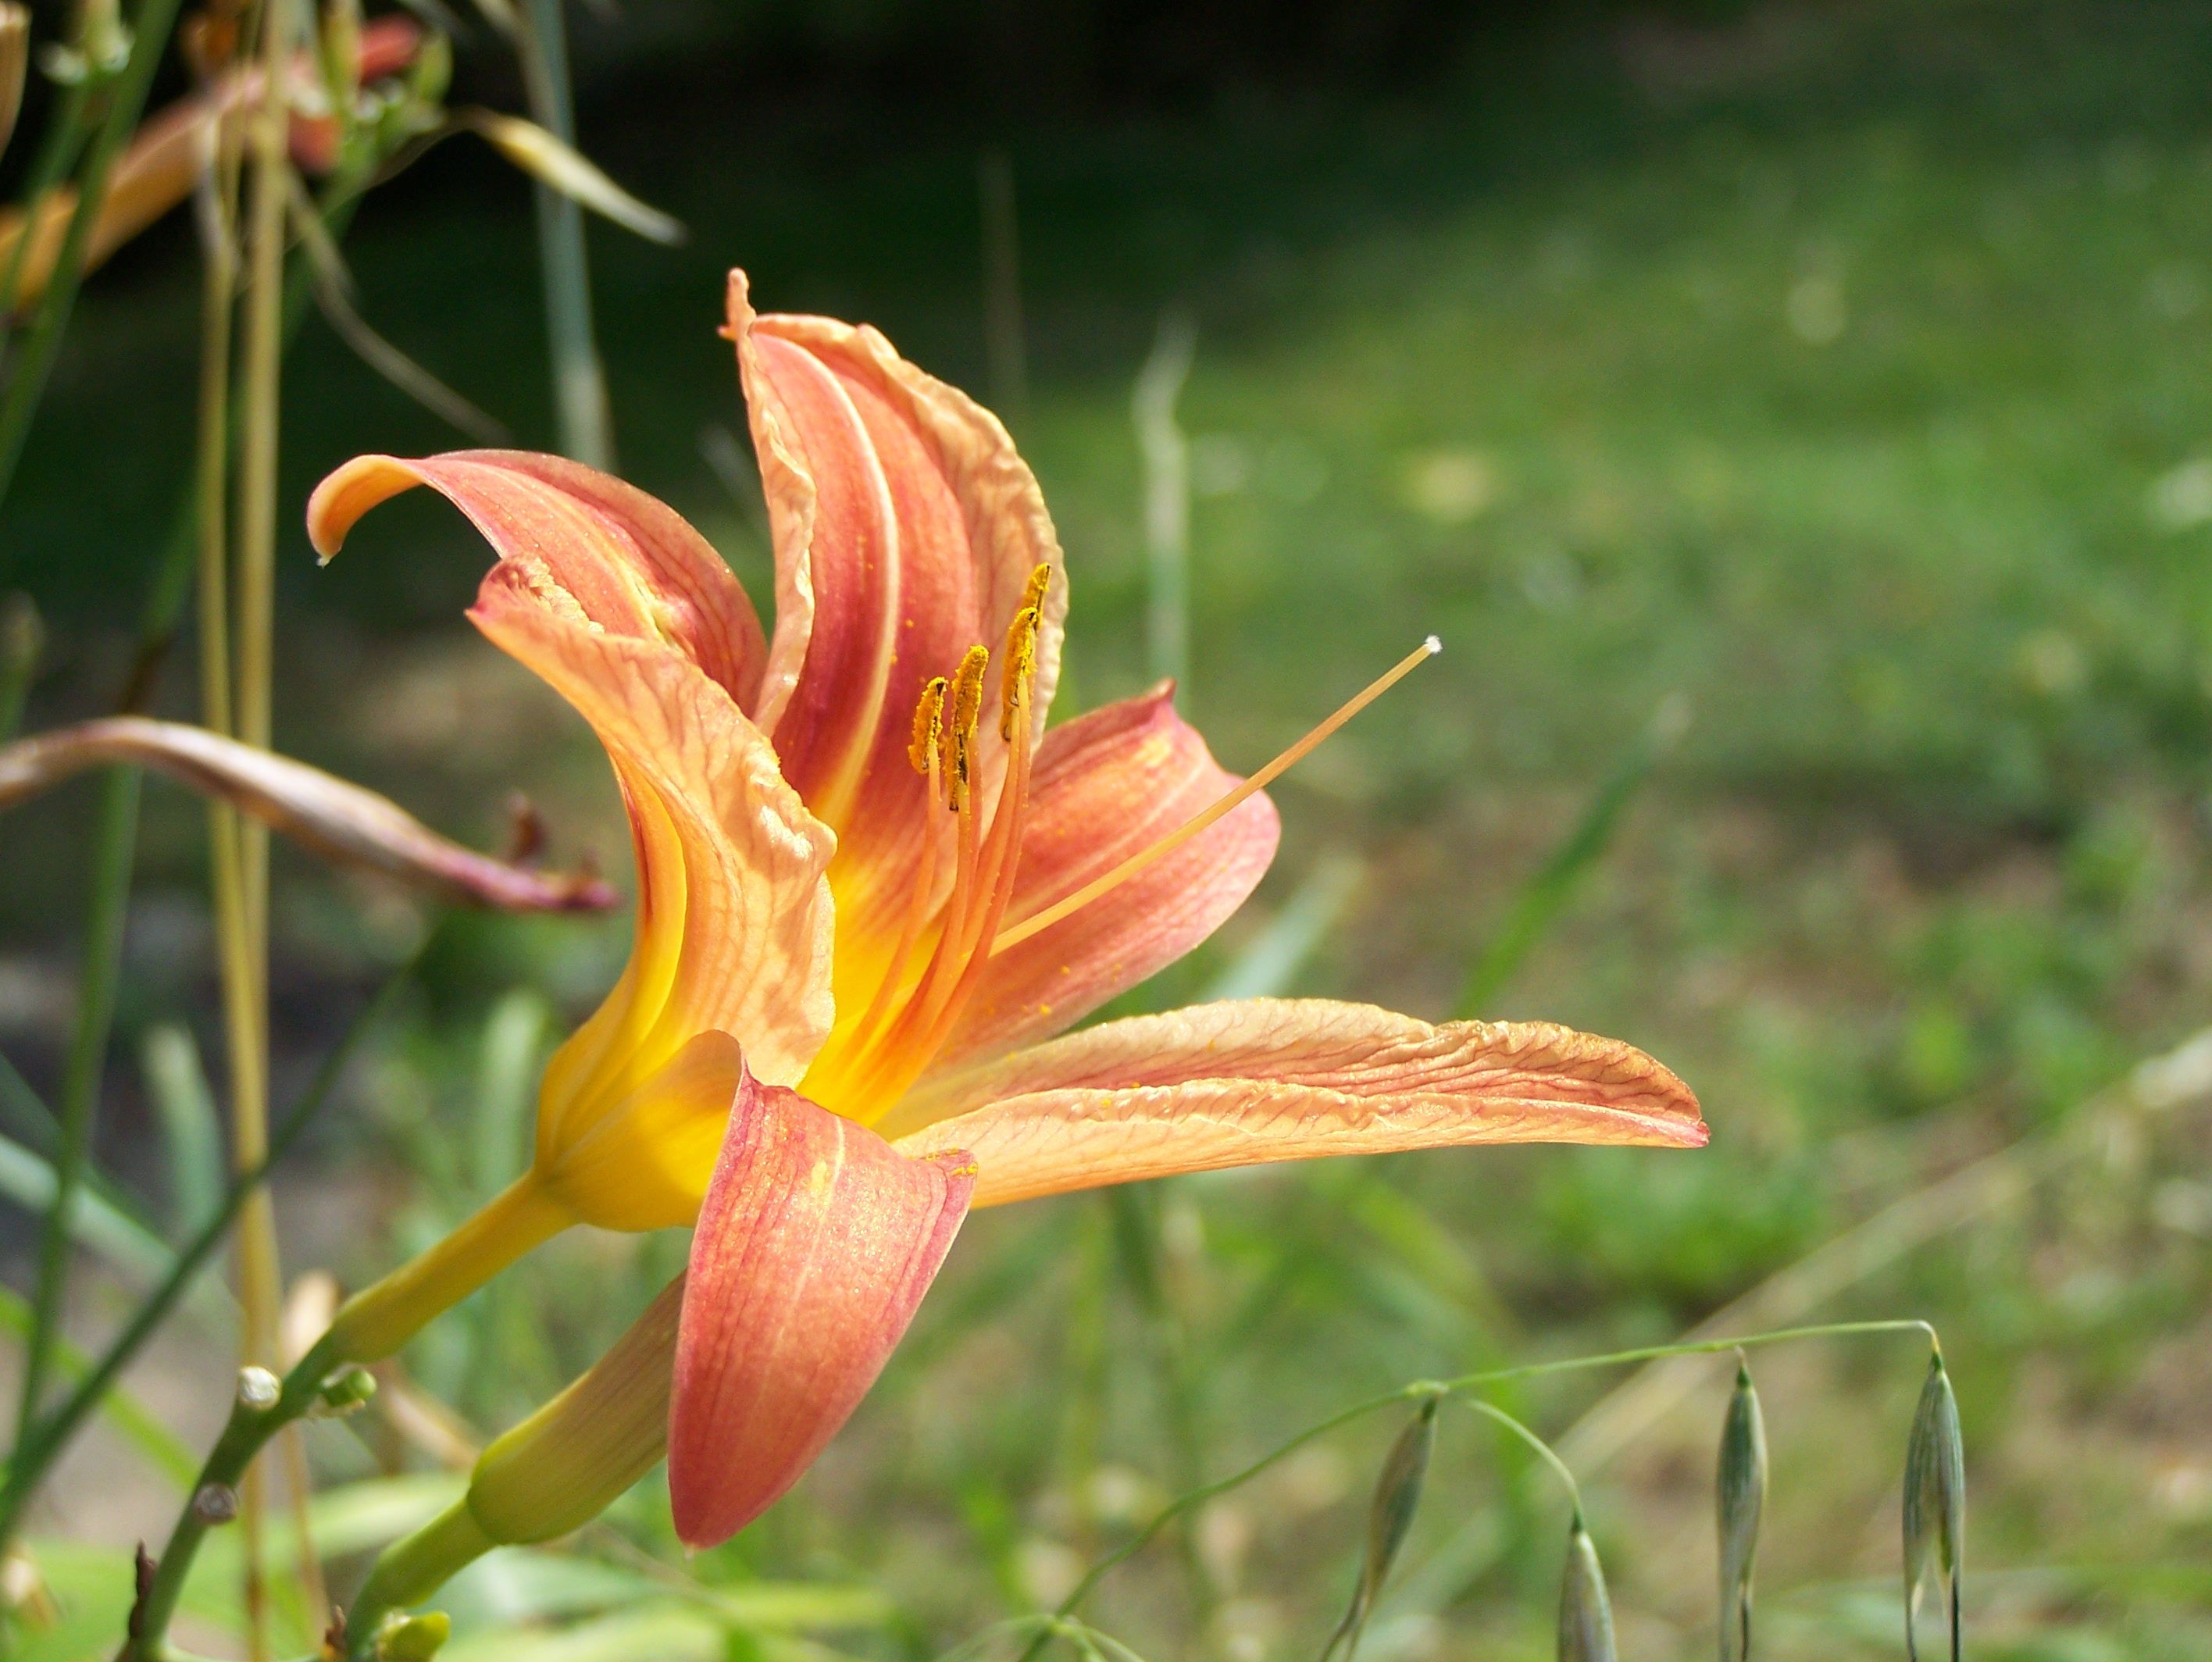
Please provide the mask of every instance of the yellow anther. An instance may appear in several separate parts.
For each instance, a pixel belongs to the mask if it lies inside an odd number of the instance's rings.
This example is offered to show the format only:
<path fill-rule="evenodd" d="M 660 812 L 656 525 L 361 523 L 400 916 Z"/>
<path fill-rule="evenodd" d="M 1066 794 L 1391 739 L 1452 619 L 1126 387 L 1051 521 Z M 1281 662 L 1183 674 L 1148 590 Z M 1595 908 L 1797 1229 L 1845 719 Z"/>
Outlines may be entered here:
<path fill-rule="evenodd" d="M 1021 610 L 1041 612 L 1043 600 L 1049 588 L 1052 573 L 1052 567 L 1048 563 L 1040 563 L 1034 567 L 1027 583 Z"/>
<path fill-rule="evenodd" d="M 1037 640 L 1041 622 L 1039 611 L 1032 605 L 1017 613 L 1006 633 L 1002 670 L 1000 730 L 1002 738 L 1011 742 L 1014 737 L 1018 709 L 1025 700 L 1036 670 Z M 1048 568 L 1039 566 L 1041 573 Z"/>
<path fill-rule="evenodd" d="M 953 765 L 950 784 L 950 806 L 956 813 L 966 806 L 972 768 L 973 755 L 981 707 L 982 685 L 989 658 L 988 649 L 979 645 L 969 648 L 952 680 L 951 731 Z"/>
<path fill-rule="evenodd" d="M 916 772 L 927 777 L 942 761 L 940 733 L 941 718 L 949 683 L 945 676 L 936 676 L 924 685 L 915 713 L 908 757 Z"/>

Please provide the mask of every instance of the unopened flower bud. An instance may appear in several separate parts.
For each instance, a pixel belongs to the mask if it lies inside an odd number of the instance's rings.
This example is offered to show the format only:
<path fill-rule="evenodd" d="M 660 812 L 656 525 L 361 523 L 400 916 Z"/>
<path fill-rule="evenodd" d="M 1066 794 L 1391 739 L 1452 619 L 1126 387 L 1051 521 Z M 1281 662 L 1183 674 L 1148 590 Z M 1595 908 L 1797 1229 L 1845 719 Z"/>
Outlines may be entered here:
<path fill-rule="evenodd" d="M 1903 1499 L 1904 1563 L 1908 1655 L 1917 1662 L 1917 1623 L 1920 1604 L 1929 1580 L 1940 1578 L 1947 1603 L 1951 1658 L 1957 1662 L 1962 1644 L 1960 1604 L 1965 1505 L 1962 1433 L 1955 1399 L 1939 1349 L 1931 1357 L 1929 1371 L 1918 1403 L 1909 1440 Z"/>

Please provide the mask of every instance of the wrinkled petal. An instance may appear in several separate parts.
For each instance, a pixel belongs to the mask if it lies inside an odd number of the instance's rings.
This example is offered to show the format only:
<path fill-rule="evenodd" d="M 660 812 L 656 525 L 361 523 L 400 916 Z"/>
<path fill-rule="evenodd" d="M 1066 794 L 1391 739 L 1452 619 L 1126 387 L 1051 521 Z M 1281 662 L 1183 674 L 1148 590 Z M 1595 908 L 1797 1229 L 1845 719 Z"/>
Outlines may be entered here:
<path fill-rule="evenodd" d="M 972 1204 L 981 1205 L 1177 1173 L 1341 1154 L 1368 1154 L 1487 1143 L 1540 1142 L 1702 1145 L 1708 1136 L 1693 1095 L 1673 1073 L 1632 1046 L 1547 1023 L 1425 1022 L 1370 1006 L 1319 1000 L 1261 999 L 1218 1004 L 1107 1023 L 1008 1057 L 935 1089 L 930 1106 L 952 1112 L 894 1143 L 912 1156 L 957 1148 L 973 1156 L 980 1173 Z"/>
<path fill-rule="evenodd" d="M 669 1479 L 677 1531 L 686 1544 L 700 1548 L 726 1540 L 781 1496 L 815 1459 L 872 1385 L 942 1263 L 968 1208 L 973 1165 L 954 1152 L 917 1160 L 896 1153 L 877 1135 L 787 1090 L 745 1081 L 737 1095 L 722 1151 L 695 1233 L 677 1350 L 669 1421 Z"/>
<path fill-rule="evenodd" d="M 872 935 L 891 935 L 922 852 L 926 784 L 906 761 L 912 716 L 924 681 L 954 670 L 965 649 L 980 642 L 996 652 L 1036 565 L 1054 569 L 1038 646 L 1033 713 L 1040 731 L 1056 679 L 1066 593 L 1059 546 L 1035 480 L 998 421 L 967 397 L 906 363 L 877 331 L 822 318 L 753 314 L 742 272 L 730 276 L 729 320 L 767 499 L 777 566 L 776 627 L 756 713 L 805 802 L 842 839 L 835 882 L 842 926 Z M 995 779 L 1005 758 L 994 725 L 984 724 L 982 776 Z M 986 703 L 998 700 L 995 666 Z"/>
<path fill-rule="evenodd" d="M 942 1052 L 939 1072 L 1069 1027 L 1089 1011 L 1191 951 L 1240 907 L 1265 873 L 1276 851 L 1280 822 L 1262 792 L 1097 901 L 992 958 L 969 1010 Z M 1008 925 L 1045 908 L 1159 840 L 1227 793 L 1240 779 L 1217 765 L 1200 733 L 1176 713 L 1166 683 L 1145 695 L 1098 709 L 1050 731 L 1038 753 Z"/>
<path fill-rule="evenodd" d="M 739 709 L 739 694 L 757 681 L 759 632 L 733 579 L 679 517 L 638 491 L 558 458 L 479 453 L 412 463 L 365 458 L 333 474 L 317 491 L 309 521 L 319 549 L 333 550 L 360 513 L 414 483 L 430 483 L 465 511 L 501 555 L 469 615 L 486 635 L 549 682 L 587 719 L 609 752 L 631 822 L 639 873 L 635 949 L 618 986 L 549 1065 L 540 1103 L 541 1147 L 559 1149 L 633 1095 L 700 1032 L 732 1034 L 760 1076 L 777 1083 L 799 1077 L 829 1028 L 831 913 L 825 874 L 836 843 L 781 778 L 772 746 Z"/>
<path fill-rule="evenodd" d="M 0 747 L 0 810 L 94 767 L 121 762 L 151 768 L 231 805 L 330 860 L 367 868 L 434 889 L 460 902 L 516 910 L 599 910 L 612 906 L 616 896 L 607 884 L 589 875 L 542 872 L 476 852 L 435 834 L 386 798 L 314 767 L 191 725 L 127 717 L 91 721 Z"/>

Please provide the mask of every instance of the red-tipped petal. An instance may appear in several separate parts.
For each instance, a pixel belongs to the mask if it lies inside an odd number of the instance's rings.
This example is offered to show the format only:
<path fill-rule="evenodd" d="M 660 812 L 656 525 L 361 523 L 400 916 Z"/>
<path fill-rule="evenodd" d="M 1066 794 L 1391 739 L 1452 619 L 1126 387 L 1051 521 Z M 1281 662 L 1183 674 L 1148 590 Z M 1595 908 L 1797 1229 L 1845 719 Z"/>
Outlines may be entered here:
<path fill-rule="evenodd" d="M 882 1369 L 941 1265 L 969 1206 L 975 1166 L 957 1151 L 917 1159 L 899 1154 L 874 1133 L 789 1091 L 747 1078 L 739 1086 L 722 1152 L 698 1220 L 679 1330 L 670 1413 L 669 1478 L 678 1534 L 693 1548 L 725 1541 L 787 1490 L 844 1423 Z"/>

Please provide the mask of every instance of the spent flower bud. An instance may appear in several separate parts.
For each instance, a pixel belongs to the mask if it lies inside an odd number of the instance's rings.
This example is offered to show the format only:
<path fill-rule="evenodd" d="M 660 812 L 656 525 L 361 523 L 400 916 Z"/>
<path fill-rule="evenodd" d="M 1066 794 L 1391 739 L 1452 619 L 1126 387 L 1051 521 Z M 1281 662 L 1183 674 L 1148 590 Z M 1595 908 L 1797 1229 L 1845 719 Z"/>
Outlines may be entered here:
<path fill-rule="evenodd" d="M 202 1485 L 193 1495 L 191 1505 L 193 1513 L 202 1524 L 212 1526 L 228 1524 L 237 1517 L 240 1507 L 240 1495 L 235 1489 L 226 1483 L 210 1483 Z"/>
<path fill-rule="evenodd" d="M 1560 1601 L 1557 1655 L 1559 1662 L 1616 1662 L 1616 1648 L 1609 1601 L 1599 1559 L 1578 1507 L 1572 1519 Z"/>
<path fill-rule="evenodd" d="M 236 1403 L 240 1409 L 256 1413 L 264 1413 L 276 1407 L 281 1394 L 281 1385 L 276 1375 L 267 1368 L 249 1364 L 240 1370 L 236 1391 Z"/>
<path fill-rule="evenodd" d="M 1717 1483 L 1717 1506 L 1719 1548 L 1719 1653 L 1722 1662 L 1747 1662 L 1750 1655 L 1753 1568 L 1768 1475 L 1767 1450 L 1760 1404 L 1746 1364 L 1739 1353 L 1739 1368 L 1721 1440 Z"/>
<path fill-rule="evenodd" d="M 1948 1608 L 1950 1657 L 1957 1662 L 1962 1647 L 1960 1598 L 1965 1515 L 1965 1482 L 1962 1435 L 1955 1398 L 1939 1349 L 1933 1355 L 1914 1418 L 1908 1445 L 1903 1499 L 1904 1567 L 1908 1656 L 1918 1662 L 1917 1619 L 1922 1597 L 1932 1575 L 1940 1576 Z"/>

